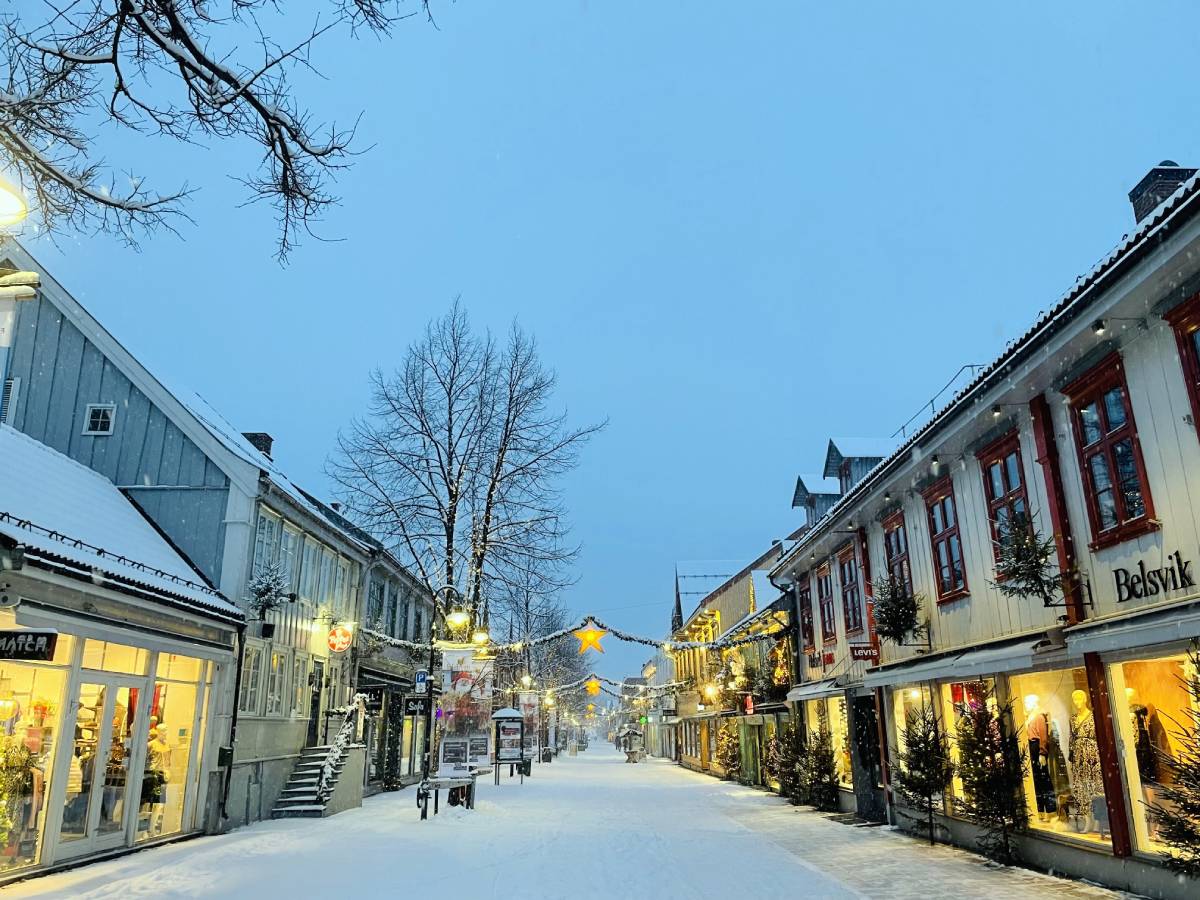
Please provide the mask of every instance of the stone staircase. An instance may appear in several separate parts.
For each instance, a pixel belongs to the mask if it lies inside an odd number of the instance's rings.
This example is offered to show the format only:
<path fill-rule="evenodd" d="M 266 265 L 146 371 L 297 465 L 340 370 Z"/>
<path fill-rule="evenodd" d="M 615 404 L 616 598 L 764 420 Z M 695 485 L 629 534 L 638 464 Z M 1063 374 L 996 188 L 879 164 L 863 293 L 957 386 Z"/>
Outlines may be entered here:
<path fill-rule="evenodd" d="M 346 750 L 341 753 L 333 770 L 333 776 L 327 787 L 326 796 L 322 799 L 316 794 L 323 764 L 330 750 L 331 745 L 304 747 L 288 781 L 272 809 L 272 819 L 293 818 L 321 818 L 326 817 L 329 799 L 345 766 Z"/>

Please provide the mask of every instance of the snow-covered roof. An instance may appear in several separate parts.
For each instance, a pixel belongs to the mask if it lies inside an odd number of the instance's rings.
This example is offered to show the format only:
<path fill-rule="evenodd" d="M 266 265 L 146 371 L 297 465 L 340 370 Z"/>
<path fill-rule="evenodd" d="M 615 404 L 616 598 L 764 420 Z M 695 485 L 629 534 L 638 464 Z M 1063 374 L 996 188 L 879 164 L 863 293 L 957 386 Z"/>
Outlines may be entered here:
<path fill-rule="evenodd" d="M 792 508 L 804 506 L 808 497 L 814 495 L 827 495 L 836 496 L 840 494 L 840 481 L 836 478 L 828 478 L 820 475 L 802 474 L 797 477 L 796 485 L 792 502 Z"/>
<path fill-rule="evenodd" d="M 8 426 L 0 425 L 0 455 L 5 473 L 0 482 L 0 534 L 25 547 L 27 555 L 41 555 L 79 567 L 80 572 L 103 584 L 105 575 L 117 586 L 127 585 L 229 616 L 242 617 L 241 610 L 212 588 L 107 478 Z"/>
<path fill-rule="evenodd" d="M 896 439 L 856 438 L 839 437 L 830 439 L 827 449 L 823 475 L 828 478 L 836 478 L 839 473 L 839 467 L 844 459 L 884 459 L 896 449 Z"/>
<path fill-rule="evenodd" d="M 1172 228 L 1181 225 L 1200 211 L 1200 172 L 1196 173 L 1140 221 L 1134 232 L 1122 236 L 1122 240 L 1085 274 L 1078 277 L 1074 285 L 1052 306 L 1041 314 L 1027 331 L 1009 343 L 998 357 L 982 369 L 947 403 L 889 453 L 809 529 L 772 571 L 782 571 L 788 561 L 796 558 L 865 493 L 874 487 L 879 479 L 909 458 L 910 451 L 937 429 L 973 407 L 979 396 L 995 386 L 1019 360 L 1026 358 L 1053 335 L 1085 312 L 1090 303 L 1097 301 L 1114 280 L 1159 247 Z"/>
<path fill-rule="evenodd" d="M 200 395 L 192 391 L 174 391 L 175 395 L 193 416 L 219 441 L 231 452 L 267 474 L 271 481 L 303 509 L 316 516 L 343 535 L 345 539 L 366 550 L 374 549 L 374 544 L 353 533 L 341 522 L 334 518 L 334 512 L 293 483 L 276 463 L 253 445 L 219 412 Z"/>

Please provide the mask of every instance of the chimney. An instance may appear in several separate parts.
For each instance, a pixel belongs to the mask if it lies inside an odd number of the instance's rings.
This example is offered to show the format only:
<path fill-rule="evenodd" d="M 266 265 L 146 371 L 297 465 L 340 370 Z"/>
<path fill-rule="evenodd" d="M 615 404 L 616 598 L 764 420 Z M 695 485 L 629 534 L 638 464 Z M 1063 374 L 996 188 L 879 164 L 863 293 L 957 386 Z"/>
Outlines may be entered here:
<path fill-rule="evenodd" d="M 1164 160 L 1152 169 L 1129 193 L 1129 199 L 1134 209 L 1136 222 L 1140 223 L 1144 219 L 1197 172 L 1196 168 L 1182 167 L 1172 160 Z"/>
<path fill-rule="evenodd" d="M 273 439 L 270 434 L 262 432 L 244 432 L 243 437 L 269 460 L 272 459 L 271 454 L 273 446 Z"/>

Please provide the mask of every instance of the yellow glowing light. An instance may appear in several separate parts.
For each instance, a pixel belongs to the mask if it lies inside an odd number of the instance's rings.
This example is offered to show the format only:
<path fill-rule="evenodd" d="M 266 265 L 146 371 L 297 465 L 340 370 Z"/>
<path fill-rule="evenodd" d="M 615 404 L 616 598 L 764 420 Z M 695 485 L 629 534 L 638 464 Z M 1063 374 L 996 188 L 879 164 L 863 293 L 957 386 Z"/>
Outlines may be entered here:
<path fill-rule="evenodd" d="M 486 629 L 481 627 L 475 630 L 472 637 L 473 642 L 478 645 L 484 645 L 488 643 L 490 639 L 490 635 Z"/>
<path fill-rule="evenodd" d="M 593 677 L 585 683 L 585 687 L 588 694 L 594 696 L 599 694 L 601 690 L 601 683 L 597 678 Z"/>
<path fill-rule="evenodd" d="M 18 189 L 7 182 L 0 180 L 0 226 L 9 226 L 17 224 L 24 220 L 28 214 L 28 206 L 24 197 Z"/>
<path fill-rule="evenodd" d="M 553 697 L 548 695 L 544 699 L 544 705 L 547 707 L 552 707 L 555 705 L 555 701 Z"/>
<path fill-rule="evenodd" d="M 521 675 L 521 682 L 523 686 L 527 688 L 531 686 L 533 682 L 532 678 L 529 674 Z"/>
<path fill-rule="evenodd" d="M 704 685 L 703 692 L 705 697 L 711 700 L 716 699 L 719 694 L 720 690 L 717 685 L 711 683 Z"/>
<path fill-rule="evenodd" d="M 589 626 L 587 628 L 573 632 L 574 636 L 580 641 L 579 653 L 582 654 L 590 648 L 594 648 L 598 652 L 604 653 L 600 641 L 608 632 Z"/>
<path fill-rule="evenodd" d="M 920 698 L 921 694 L 919 689 L 914 688 L 909 691 L 909 697 L 915 700 Z"/>
<path fill-rule="evenodd" d="M 589 713 L 594 711 L 595 709 L 595 704 L 591 703 L 586 704 L 586 708 Z"/>
<path fill-rule="evenodd" d="M 462 629 L 468 626 L 470 621 L 470 617 L 469 613 L 462 609 L 455 609 L 448 614 L 446 618 L 447 624 L 452 628 L 457 630 Z"/>

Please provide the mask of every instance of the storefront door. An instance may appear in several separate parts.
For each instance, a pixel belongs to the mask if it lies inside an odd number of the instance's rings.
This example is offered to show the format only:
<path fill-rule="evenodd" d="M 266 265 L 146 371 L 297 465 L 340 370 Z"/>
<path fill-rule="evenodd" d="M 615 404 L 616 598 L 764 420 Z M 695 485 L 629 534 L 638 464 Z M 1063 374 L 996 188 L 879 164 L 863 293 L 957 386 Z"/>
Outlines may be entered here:
<path fill-rule="evenodd" d="M 321 701 L 324 682 L 324 660 L 314 660 L 311 677 L 311 685 L 308 734 L 306 743 L 310 746 L 316 746 L 319 742 L 320 718 Z"/>
<path fill-rule="evenodd" d="M 132 760 L 140 720 L 138 680 L 90 674 L 79 685 L 75 699 L 74 736 L 68 763 L 57 858 L 61 860 L 120 847 L 124 844 L 130 815 L 138 807 L 131 792 L 141 780 Z"/>

